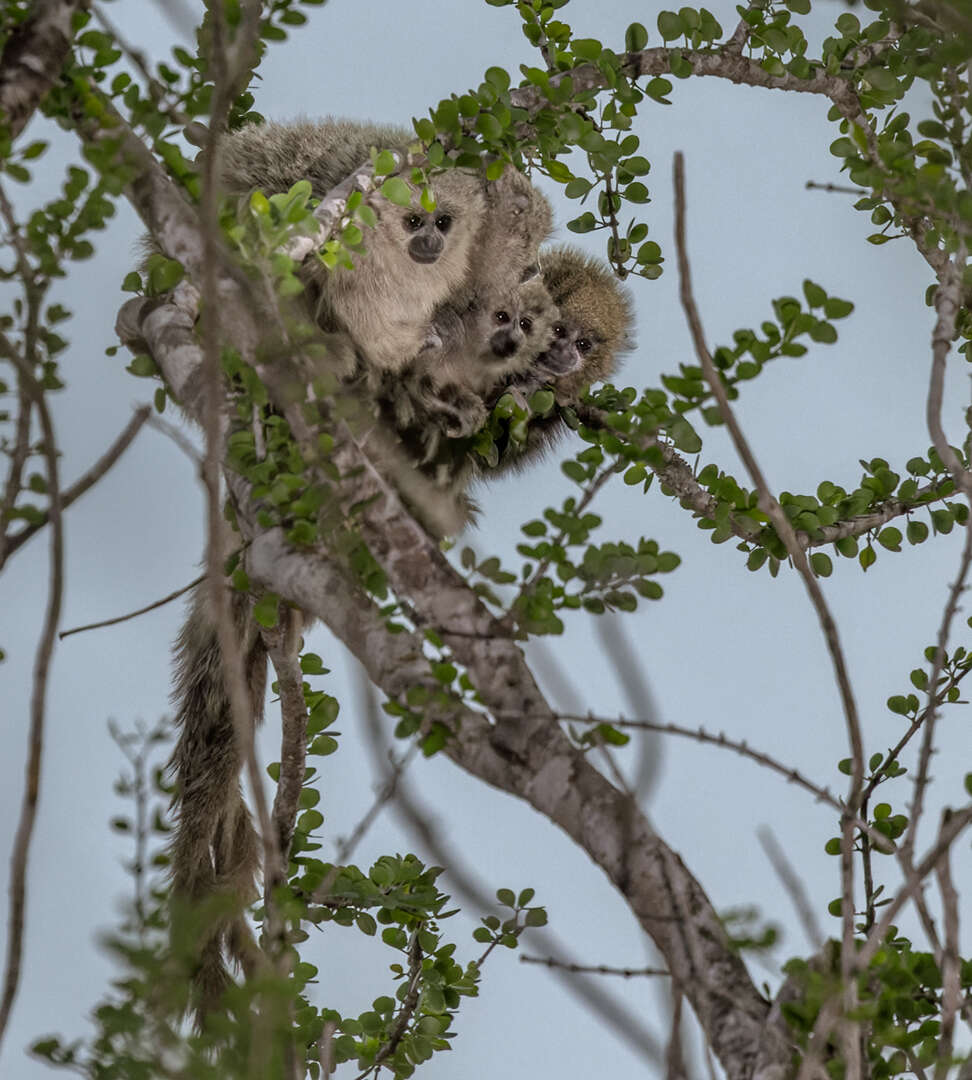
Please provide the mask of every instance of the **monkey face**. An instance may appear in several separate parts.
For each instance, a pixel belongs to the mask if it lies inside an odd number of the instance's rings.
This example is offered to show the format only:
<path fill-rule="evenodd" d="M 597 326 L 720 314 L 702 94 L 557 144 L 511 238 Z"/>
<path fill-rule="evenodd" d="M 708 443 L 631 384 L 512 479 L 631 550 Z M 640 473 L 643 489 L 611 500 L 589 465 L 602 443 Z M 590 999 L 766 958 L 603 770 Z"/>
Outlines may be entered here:
<path fill-rule="evenodd" d="M 562 319 L 554 323 L 552 330 L 552 340 L 548 348 L 538 357 L 537 365 L 555 378 L 567 374 L 578 369 L 587 362 L 591 355 L 603 342 L 595 333 L 568 320 Z"/>
<path fill-rule="evenodd" d="M 440 207 L 435 212 L 429 213 L 421 209 L 411 209 L 404 215 L 402 225 L 408 238 L 406 248 L 410 258 L 420 264 L 432 264 L 438 259 L 445 247 L 445 239 L 453 224 L 453 214 Z"/>
<path fill-rule="evenodd" d="M 515 310 L 500 309 L 492 313 L 492 322 L 496 328 L 489 338 L 489 352 L 496 358 L 507 359 L 513 356 L 531 333 L 533 328 L 533 320 L 528 314 L 518 315 Z"/>
<path fill-rule="evenodd" d="M 487 360 L 494 359 L 508 361 L 519 354 L 528 363 L 551 344 L 551 327 L 558 313 L 540 279 L 534 279 L 515 290 L 505 298 L 503 303 L 492 310 L 490 320 L 492 332 L 489 334 Z"/>

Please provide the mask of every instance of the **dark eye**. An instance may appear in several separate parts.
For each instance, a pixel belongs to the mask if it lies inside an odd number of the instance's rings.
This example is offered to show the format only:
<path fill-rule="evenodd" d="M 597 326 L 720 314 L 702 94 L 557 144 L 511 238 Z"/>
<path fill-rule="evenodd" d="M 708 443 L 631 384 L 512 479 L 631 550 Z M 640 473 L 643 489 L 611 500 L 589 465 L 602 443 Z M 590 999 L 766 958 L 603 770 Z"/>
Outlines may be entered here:
<path fill-rule="evenodd" d="M 440 215 L 435 221 L 435 225 L 438 230 L 444 233 L 450 229 L 452 223 L 452 219 L 450 215 Z"/>
<path fill-rule="evenodd" d="M 566 326 L 559 323 L 554 325 L 553 330 L 555 337 L 561 339 L 566 337 L 568 333 Z"/>
<path fill-rule="evenodd" d="M 585 354 L 589 352 L 593 347 L 593 343 L 589 339 L 581 338 L 576 343 L 576 347 L 580 353 Z"/>
<path fill-rule="evenodd" d="M 501 310 L 494 313 L 494 318 L 497 323 L 504 325 L 510 322 L 510 316 L 508 312 Z"/>
<path fill-rule="evenodd" d="M 413 213 L 405 217 L 404 221 L 405 227 L 411 231 L 416 231 L 421 228 L 423 221 L 421 216 Z"/>
<path fill-rule="evenodd" d="M 532 329 L 533 321 L 529 317 L 522 317 L 519 321 L 520 328 L 528 335 Z"/>

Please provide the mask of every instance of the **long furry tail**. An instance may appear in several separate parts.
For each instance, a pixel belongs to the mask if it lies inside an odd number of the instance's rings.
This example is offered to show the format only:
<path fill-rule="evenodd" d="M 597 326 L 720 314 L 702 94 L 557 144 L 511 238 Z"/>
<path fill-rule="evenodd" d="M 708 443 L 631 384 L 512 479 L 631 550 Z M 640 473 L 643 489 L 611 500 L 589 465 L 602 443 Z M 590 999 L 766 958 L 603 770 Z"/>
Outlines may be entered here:
<path fill-rule="evenodd" d="M 183 918 L 192 935 L 194 1006 L 200 1025 L 232 981 L 227 965 L 227 957 L 249 975 L 257 969 L 259 950 L 241 909 L 255 898 L 261 847 L 240 787 L 241 760 L 225 685 L 216 626 L 208 607 L 204 585 L 195 589 L 187 619 L 174 645 L 175 673 L 173 696 L 179 733 L 170 764 L 176 782 L 174 831 L 169 850 L 175 922 Z M 261 719 L 267 673 L 267 653 L 250 616 L 246 598 L 236 593 L 231 599 L 233 620 L 243 649 L 252 723 Z"/>

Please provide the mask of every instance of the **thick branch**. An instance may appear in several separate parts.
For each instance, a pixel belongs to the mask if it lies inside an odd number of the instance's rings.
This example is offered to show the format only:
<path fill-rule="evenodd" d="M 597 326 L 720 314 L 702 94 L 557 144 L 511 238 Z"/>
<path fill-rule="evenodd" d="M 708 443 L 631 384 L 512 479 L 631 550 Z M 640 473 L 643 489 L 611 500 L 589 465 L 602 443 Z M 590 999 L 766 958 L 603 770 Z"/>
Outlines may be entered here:
<path fill-rule="evenodd" d="M 4 113 L 10 137 L 14 137 L 21 132 L 44 96 L 58 77 L 68 54 L 73 37 L 72 20 L 75 13 L 88 7 L 91 0 L 37 0 L 33 14 L 10 36 L 0 60 L 0 110 Z"/>

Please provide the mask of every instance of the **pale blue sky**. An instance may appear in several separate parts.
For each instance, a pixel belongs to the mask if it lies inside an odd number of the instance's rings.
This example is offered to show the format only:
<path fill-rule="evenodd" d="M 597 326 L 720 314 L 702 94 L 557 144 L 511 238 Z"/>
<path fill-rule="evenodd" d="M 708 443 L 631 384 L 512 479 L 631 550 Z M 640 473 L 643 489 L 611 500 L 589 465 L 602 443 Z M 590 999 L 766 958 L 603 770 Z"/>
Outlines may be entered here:
<path fill-rule="evenodd" d="M 811 492 L 823 478 L 854 488 L 862 457 L 884 456 L 897 466 L 929 445 L 923 419 L 932 315 L 922 302 L 930 273 L 906 243 L 868 246 L 869 224 L 846 197 L 804 190 L 806 180 L 839 180 L 824 100 L 691 80 L 675 84 L 672 107 L 646 104 L 635 128 L 653 165 L 646 219 L 669 258 L 659 282 L 635 281 L 639 344 L 618 380 L 641 388 L 694 359 L 678 302 L 671 246 L 671 157 L 676 149 L 686 154 L 689 236 L 697 298 L 712 345 L 768 316 L 772 298 L 798 292 L 805 276 L 858 305 L 833 347 L 816 347 L 802 360 L 781 360 L 742 393 L 737 410 L 772 485 Z M 127 848 L 105 825 L 123 807 L 110 790 L 122 762 L 107 734 L 106 721 L 152 720 L 168 709 L 168 649 L 182 615 L 177 604 L 119 627 L 72 637 L 58 647 L 53 664 L 41 807 L 31 859 L 27 951 L 22 987 L 0 1068 L 12 1080 L 48 1075 L 21 1050 L 41 1033 L 80 1034 L 113 969 L 97 945 L 128 886 L 119 866 Z M 839 701 L 816 620 L 793 573 L 751 575 L 731 543 L 715 549 L 683 510 L 654 491 L 645 496 L 618 483 L 598 499 L 606 539 L 647 535 L 683 555 L 683 566 L 663 581 L 667 595 L 623 620 L 665 720 L 726 730 L 839 789 L 836 761 L 846 754 Z M 533 62 L 514 13 L 473 0 L 368 5 L 336 0 L 307 10 L 311 25 L 270 51 L 256 88 L 258 110 L 274 119 L 331 114 L 404 123 L 450 93 L 477 84 L 485 67 Z M 723 751 L 670 741 L 649 810 L 659 830 L 701 880 L 718 909 L 755 902 L 786 931 L 779 959 L 807 949 L 804 936 L 754 836 L 759 824 L 772 824 L 821 912 L 839 890 L 836 861 L 822 852 L 834 817 L 803 792 Z M 64 627 L 110 617 L 150 602 L 194 578 L 202 549 L 203 501 L 191 464 L 163 435 L 146 430 L 111 476 L 68 513 Z M 492 888 L 534 886 L 555 930 L 584 962 L 639 966 L 652 954 L 631 915 L 590 860 L 529 808 L 469 780 L 444 758 L 414 764 L 409 775 L 451 840 Z M 480 999 L 463 1006 L 454 1052 L 426 1068 L 429 1079 L 652 1074 L 630 1051 L 585 1016 L 546 972 L 506 953 L 490 958 Z M 840 626 L 871 752 L 895 742 L 902 723 L 884 708 L 932 640 L 958 554 L 954 535 L 896 555 L 884 554 L 867 574 L 841 559 L 824 587 Z M 104 449 L 152 387 L 123 373 L 124 359 L 105 357 L 139 225 L 124 207 L 93 258 L 57 290 L 76 315 L 62 369 L 70 388 L 56 401 L 68 483 Z M 4 708 L 0 821 L 13 822 L 19 806 L 31 662 L 43 610 L 46 552 L 41 539 L 15 557 L 0 587 L 0 644 L 9 655 L 0 672 Z M 372 800 L 370 771 L 356 731 L 356 677 L 340 646 L 318 628 L 307 641 L 335 672 L 322 684 L 342 698 L 343 751 L 322 764 L 327 841 L 348 834 Z M 463 540 L 515 563 L 519 524 L 572 489 L 553 462 L 480 492 L 482 523 Z M 549 685 L 553 701 L 610 714 L 627 707 L 590 616 L 576 615 L 550 647 L 573 687 Z M 387 951 L 352 931 L 333 929 L 313 943 L 325 999 L 354 1014 L 386 990 Z M 653 4 L 575 0 L 563 12 L 578 32 L 622 49 L 624 27 L 638 18 L 659 45 Z M 934 771 L 943 801 L 959 802 L 967 758 L 961 711 L 945 715 Z M 143 2 L 110 7 L 129 39 L 161 59 L 178 39 L 155 5 Z M 422 850 L 386 811 L 354 856 L 363 865 L 385 851 Z M 663 1037 L 664 1018 L 654 986 L 626 981 L 612 987 Z M 16 190 L 24 209 L 60 179 L 59 157 L 50 153 L 33 188 Z M 722 431 L 707 433 L 704 456 L 742 477 Z M 962 372 L 951 377 L 948 422 L 953 443 L 969 388 Z M 451 921 L 464 958 L 475 956 L 472 915 Z M 734 6 L 711 5 L 728 32 L 735 23 Z M 557 199 L 558 239 L 573 211 Z M 269 759 L 275 734 L 272 720 L 263 736 Z M 5 879 L 10 827 L 0 848 Z M 56 146 L 71 150 L 71 138 L 55 131 Z M 895 810 L 912 794 L 901 782 Z"/>

